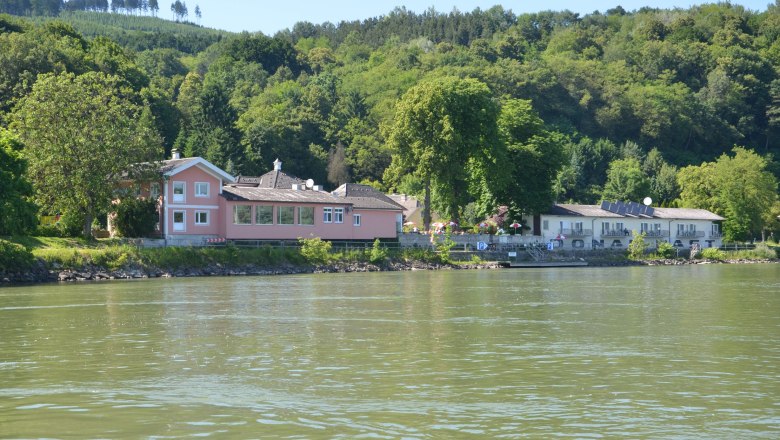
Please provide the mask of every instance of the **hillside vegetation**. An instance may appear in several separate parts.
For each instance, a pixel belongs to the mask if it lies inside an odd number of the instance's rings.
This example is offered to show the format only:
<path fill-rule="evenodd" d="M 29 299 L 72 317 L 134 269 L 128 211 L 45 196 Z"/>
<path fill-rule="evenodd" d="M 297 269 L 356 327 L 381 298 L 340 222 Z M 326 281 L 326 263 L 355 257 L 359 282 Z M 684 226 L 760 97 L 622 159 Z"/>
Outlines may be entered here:
<path fill-rule="evenodd" d="M 39 74 L 103 72 L 126 81 L 129 100 L 147 110 L 145 119 L 157 135 L 159 159 L 176 147 L 188 156 L 199 155 L 234 174 L 255 175 L 265 172 L 278 157 L 288 172 L 332 187 L 346 181 L 366 182 L 383 189 L 422 195 L 430 178 L 416 150 L 404 150 L 407 139 L 398 136 L 404 114 L 435 83 L 451 89 L 436 91 L 465 100 L 451 114 L 478 114 L 489 100 L 496 105 L 480 129 L 482 139 L 468 141 L 485 151 L 454 151 L 466 144 L 443 143 L 433 156 L 462 154 L 463 173 L 445 178 L 437 171 L 432 199 L 436 209 L 471 223 L 505 204 L 516 218 L 537 212 L 553 201 L 595 203 L 604 198 L 637 199 L 648 195 L 662 205 L 702 205 L 732 219 L 729 239 L 750 238 L 776 228 L 780 141 L 780 7 L 773 5 L 758 13 L 726 2 L 673 10 L 648 8 L 628 12 L 619 7 L 582 16 L 566 11 L 517 15 L 499 6 L 486 10 L 413 13 L 400 7 L 381 17 L 336 24 L 301 23 L 272 37 L 259 34 L 233 34 L 152 18 L 93 12 L 68 12 L 55 19 L 0 17 L 0 123 L 28 144 L 20 119 L 26 98 L 32 93 Z M 759 188 L 739 195 L 726 184 L 738 177 Z M 441 117 L 442 108 L 429 110 L 430 117 Z M 725 170 L 741 170 L 746 170 L 731 177 Z M 44 212 L 51 206 L 38 197 Z"/>

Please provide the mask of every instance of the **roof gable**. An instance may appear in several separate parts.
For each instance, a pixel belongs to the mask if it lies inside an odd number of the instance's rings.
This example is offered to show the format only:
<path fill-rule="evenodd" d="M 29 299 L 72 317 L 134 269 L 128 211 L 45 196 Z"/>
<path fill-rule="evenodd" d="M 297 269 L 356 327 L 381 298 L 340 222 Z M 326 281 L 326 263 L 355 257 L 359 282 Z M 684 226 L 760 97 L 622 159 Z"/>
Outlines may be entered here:
<path fill-rule="evenodd" d="M 193 157 L 191 158 L 164 160 L 160 168 L 164 176 L 170 177 L 182 172 L 193 167 L 197 167 L 202 169 L 213 176 L 226 182 L 234 182 L 235 178 L 223 170 L 200 157 Z"/>

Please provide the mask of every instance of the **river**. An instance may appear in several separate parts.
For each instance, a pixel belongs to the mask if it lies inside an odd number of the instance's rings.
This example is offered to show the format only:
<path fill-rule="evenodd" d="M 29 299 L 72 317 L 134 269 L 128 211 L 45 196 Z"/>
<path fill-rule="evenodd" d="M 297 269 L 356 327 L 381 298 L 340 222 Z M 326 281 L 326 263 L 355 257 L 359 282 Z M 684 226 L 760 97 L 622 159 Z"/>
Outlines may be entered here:
<path fill-rule="evenodd" d="M 437 271 L 218 278 L 189 278 L 0 288 L 0 438 L 411 438 L 566 438 L 711 439 L 780 438 L 780 265 L 776 264 L 653 267 Z"/>

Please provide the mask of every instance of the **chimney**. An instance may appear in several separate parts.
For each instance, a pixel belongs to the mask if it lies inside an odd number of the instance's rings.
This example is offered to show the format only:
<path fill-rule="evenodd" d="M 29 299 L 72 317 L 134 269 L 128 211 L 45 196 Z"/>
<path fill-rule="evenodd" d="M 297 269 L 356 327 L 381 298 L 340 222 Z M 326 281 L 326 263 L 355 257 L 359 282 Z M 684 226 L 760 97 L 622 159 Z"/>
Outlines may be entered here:
<path fill-rule="evenodd" d="M 179 153 L 178 149 L 175 149 L 175 148 L 171 151 L 172 157 L 172 159 L 181 159 L 180 153 Z"/>
<path fill-rule="evenodd" d="M 282 162 L 277 158 L 273 163 L 275 172 L 276 171 L 281 171 L 282 166 Z"/>

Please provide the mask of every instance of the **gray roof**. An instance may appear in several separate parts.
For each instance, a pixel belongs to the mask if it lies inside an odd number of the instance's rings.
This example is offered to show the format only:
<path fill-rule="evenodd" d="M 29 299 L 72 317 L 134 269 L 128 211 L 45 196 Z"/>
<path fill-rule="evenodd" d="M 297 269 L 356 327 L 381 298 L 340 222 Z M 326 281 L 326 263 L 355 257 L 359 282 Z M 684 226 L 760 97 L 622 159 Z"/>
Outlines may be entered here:
<path fill-rule="evenodd" d="M 303 190 L 283 189 L 229 185 L 223 187 L 223 196 L 230 201 L 249 201 L 272 202 L 306 203 L 321 204 L 336 204 L 351 205 L 350 201 L 339 198 L 327 192 L 310 190 Z"/>
<path fill-rule="evenodd" d="M 184 166 L 192 162 L 197 162 L 199 158 L 197 157 L 190 157 L 188 158 L 174 159 L 159 161 L 159 168 L 160 172 L 164 174 L 172 171 L 177 168 Z"/>
<path fill-rule="evenodd" d="M 638 218 L 632 215 L 622 215 L 602 209 L 600 205 L 555 204 L 548 212 L 549 215 L 611 218 Z M 724 218 L 704 209 L 684 208 L 654 208 L 654 212 L 652 218 L 657 219 L 699 220 L 718 221 L 724 220 Z M 646 216 L 640 216 L 639 218 L 651 218 Z"/>
<path fill-rule="evenodd" d="M 705 209 L 685 208 L 655 208 L 653 217 L 661 219 L 674 219 L 697 220 L 701 220 L 718 221 L 725 220 L 724 218 Z"/>
<path fill-rule="evenodd" d="M 349 183 L 342 185 L 332 192 L 335 196 L 341 197 L 353 204 L 354 208 L 367 209 L 404 210 L 404 207 L 396 202 L 385 194 L 368 185 Z"/>
<path fill-rule="evenodd" d="M 292 184 L 298 184 L 302 185 L 306 184 L 303 180 L 285 173 L 280 170 L 272 170 L 258 177 L 241 177 L 239 181 L 241 183 L 245 183 L 257 185 L 257 187 L 263 188 L 292 189 Z"/>
<path fill-rule="evenodd" d="M 287 189 L 269 188 L 241 185 L 240 183 L 223 186 L 223 197 L 230 201 L 274 202 L 293 203 L 304 203 L 328 205 L 350 205 L 358 209 L 370 209 L 393 210 L 401 211 L 403 207 L 394 202 L 382 193 L 366 185 L 350 184 L 344 185 L 332 193 L 307 189 Z"/>
<path fill-rule="evenodd" d="M 609 217 L 620 218 L 624 216 L 608 211 L 604 210 L 598 205 L 588 205 L 566 204 L 556 204 L 549 210 L 548 214 L 552 215 L 567 216 L 603 217 Z"/>

